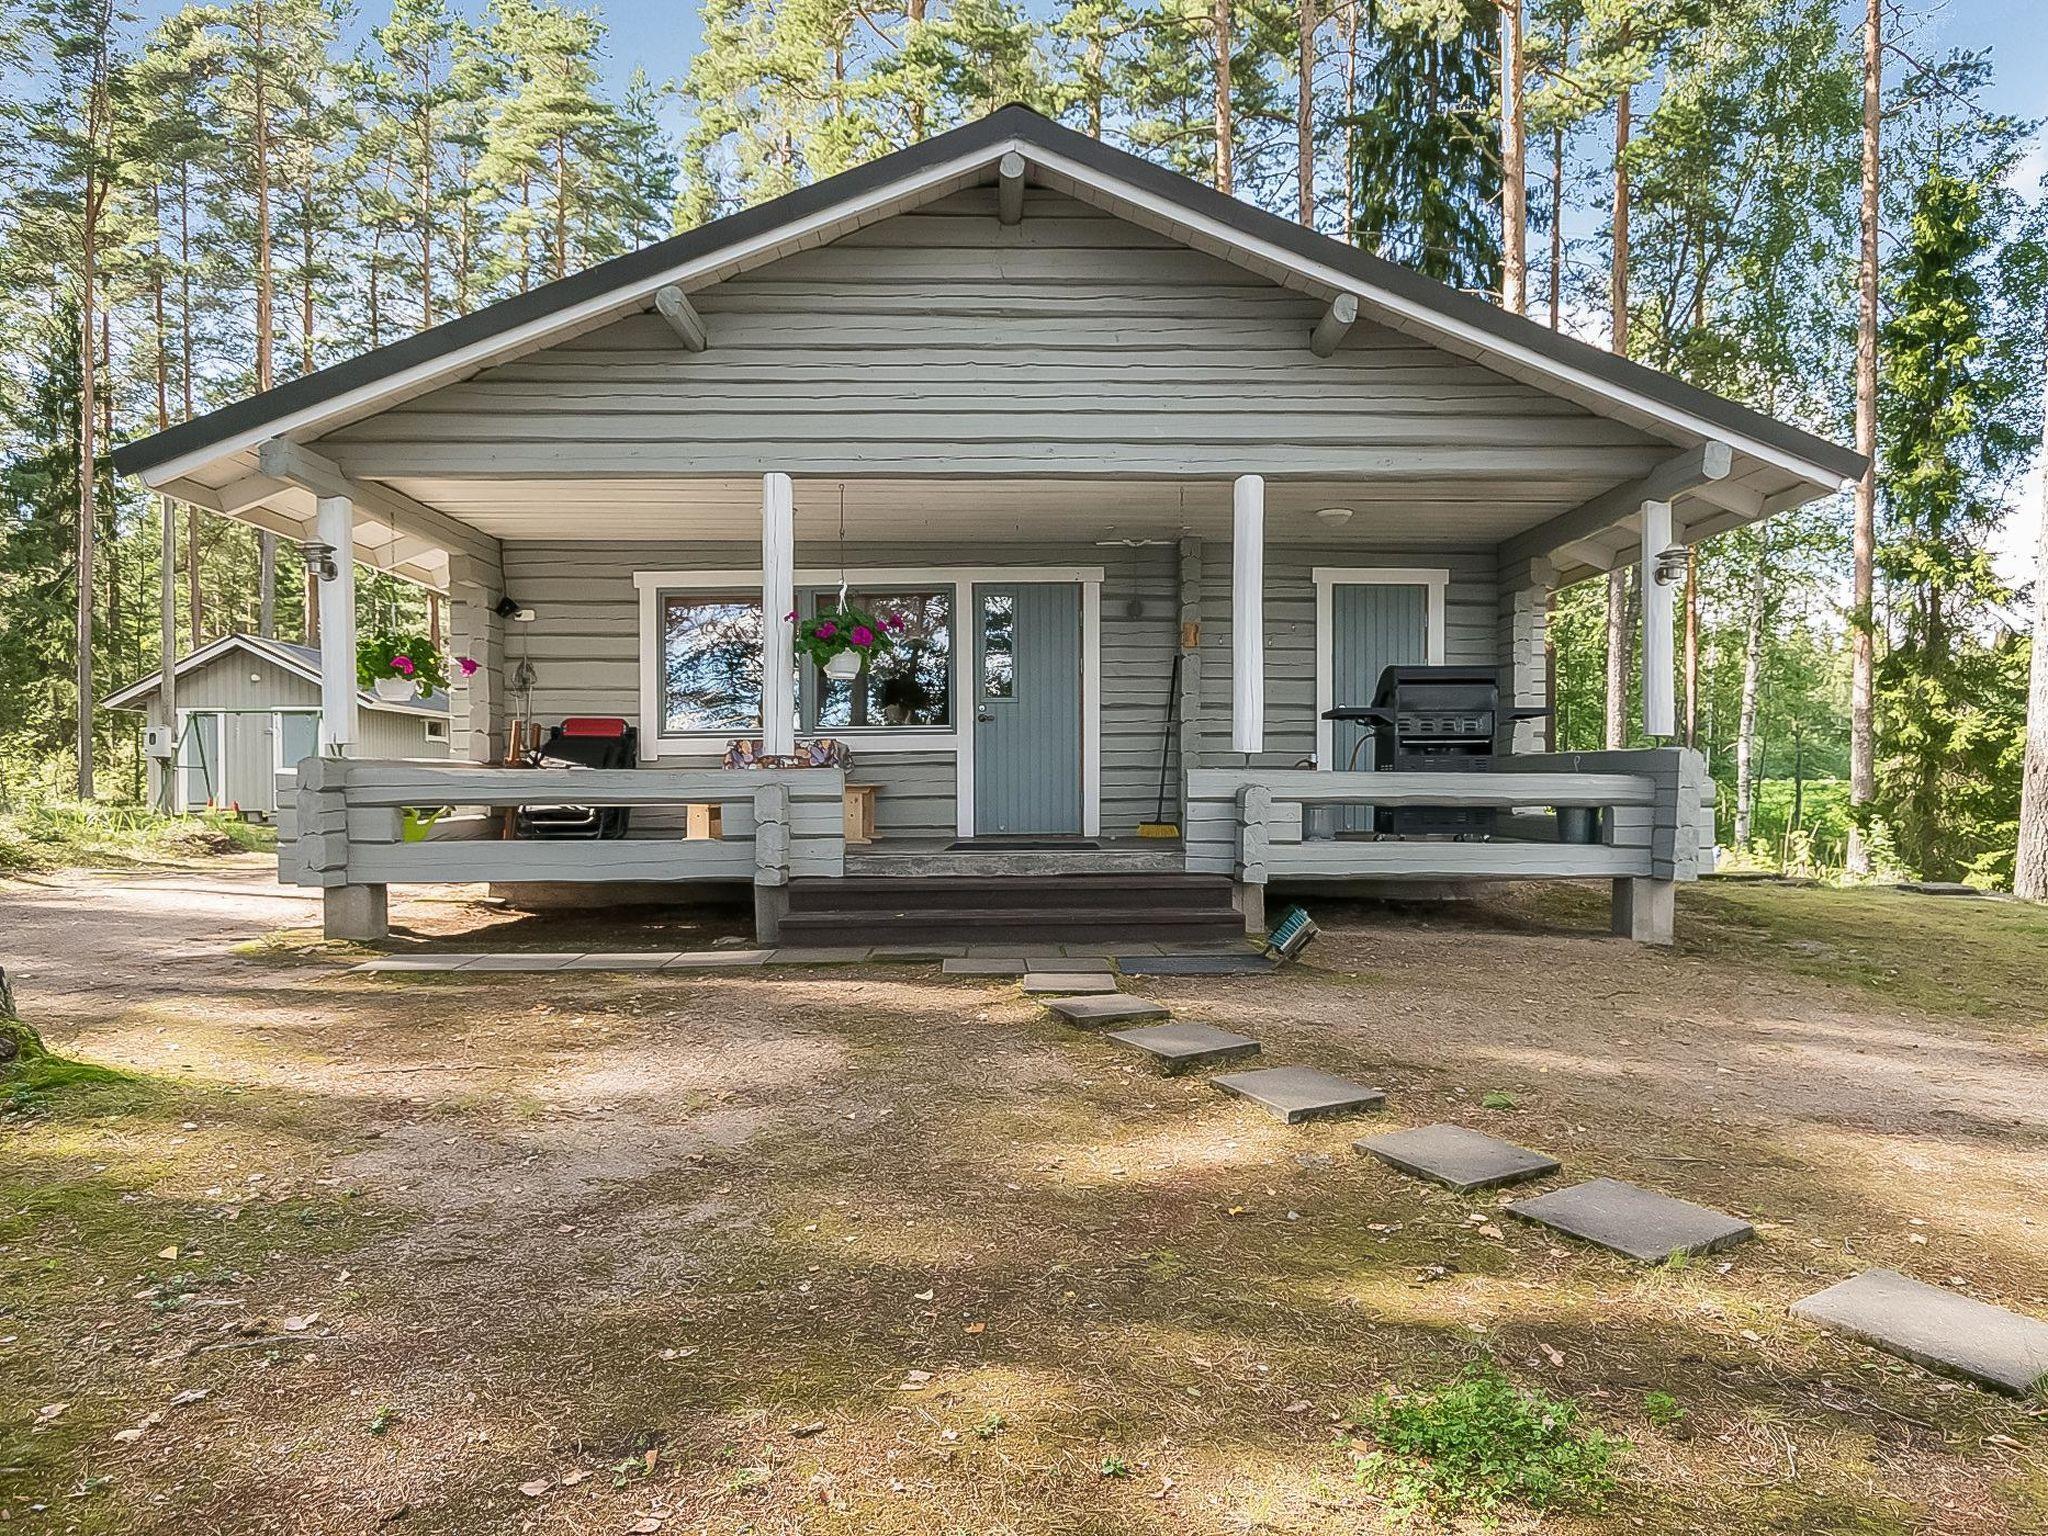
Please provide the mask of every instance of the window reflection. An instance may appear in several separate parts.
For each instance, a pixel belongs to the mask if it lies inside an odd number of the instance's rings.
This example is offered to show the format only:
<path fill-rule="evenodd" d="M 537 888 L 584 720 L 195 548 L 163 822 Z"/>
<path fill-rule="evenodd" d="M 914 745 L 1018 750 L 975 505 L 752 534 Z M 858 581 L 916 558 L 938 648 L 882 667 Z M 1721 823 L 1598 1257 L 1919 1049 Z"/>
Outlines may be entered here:
<path fill-rule="evenodd" d="M 983 596 L 981 606 L 982 693 L 986 698 L 1007 698 L 1012 697 L 1014 685 L 1014 653 L 1015 601 L 1013 595 L 990 593 Z"/>
<path fill-rule="evenodd" d="M 760 598 L 737 595 L 670 594 L 663 602 L 664 732 L 759 730 L 761 723 L 762 678 L 761 673 L 762 618 Z"/>

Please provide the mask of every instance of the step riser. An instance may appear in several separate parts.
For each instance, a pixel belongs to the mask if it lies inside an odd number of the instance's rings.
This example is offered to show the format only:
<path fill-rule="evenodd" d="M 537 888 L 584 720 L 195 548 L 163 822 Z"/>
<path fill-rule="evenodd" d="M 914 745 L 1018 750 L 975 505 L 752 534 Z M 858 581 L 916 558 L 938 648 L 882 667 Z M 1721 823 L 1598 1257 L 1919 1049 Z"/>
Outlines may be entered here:
<path fill-rule="evenodd" d="M 871 917 L 859 922 L 836 916 L 826 921 L 791 915 L 781 925 L 780 942 L 791 945 L 822 946 L 939 943 L 1014 944 L 1021 950 L 1036 945 L 1059 943 L 1167 942 L 1199 944 L 1232 942 L 1243 938 L 1242 920 L 1235 914 L 1212 921 L 1132 920 L 1097 922 L 1071 916 L 1047 920 L 1004 919 L 981 921 L 966 916 L 949 919 Z"/>

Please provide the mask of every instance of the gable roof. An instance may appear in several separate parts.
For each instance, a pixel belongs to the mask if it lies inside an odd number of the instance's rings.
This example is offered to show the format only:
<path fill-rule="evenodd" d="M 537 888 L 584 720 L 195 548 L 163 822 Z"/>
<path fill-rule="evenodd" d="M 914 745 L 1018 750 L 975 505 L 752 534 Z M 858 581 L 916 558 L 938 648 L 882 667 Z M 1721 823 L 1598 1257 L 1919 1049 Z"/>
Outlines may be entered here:
<path fill-rule="evenodd" d="M 180 679 L 238 650 L 258 658 L 316 685 L 321 682 L 320 653 L 316 647 L 259 636 L 238 633 L 226 635 L 193 650 L 177 661 L 173 673 Z M 358 706 L 381 712 L 427 717 L 444 717 L 449 711 L 449 695 L 439 690 L 398 704 L 384 700 L 369 689 L 359 689 Z M 134 708 L 160 687 L 161 668 L 124 687 L 101 701 L 103 707 L 118 709 Z"/>
<path fill-rule="evenodd" d="M 116 469 L 160 483 L 185 464 L 290 431 L 312 428 L 377 399 L 380 391 L 419 390 L 646 305 L 657 287 L 885 200 L 890 193 L 981 170 L 1015 149 L 1040 171 L 1137 202 L 1181 232 L 1217 241 L 1236 257 L 1319 289 L 1353 293 L 1377 318 L 1456 349 L 1500 357 L 1554 387 L 1600 396 L 1614 405 L 1658 416 L 1770 459 L 1824 491 L 1863 473 L 1863 457 L 1828 440 L 1586 343 L 1246 203 L 1014 105 L 927 141 L 454 319 L 120 447 L 112 454 Z"/>

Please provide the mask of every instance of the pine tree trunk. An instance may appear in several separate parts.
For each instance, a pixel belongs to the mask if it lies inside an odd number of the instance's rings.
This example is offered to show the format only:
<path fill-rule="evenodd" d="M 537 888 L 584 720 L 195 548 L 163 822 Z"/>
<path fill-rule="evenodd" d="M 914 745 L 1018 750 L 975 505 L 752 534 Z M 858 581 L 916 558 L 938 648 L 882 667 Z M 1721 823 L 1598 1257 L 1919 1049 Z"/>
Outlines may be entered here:
<path fill-rule="evenodd" d="M 1863 45 L 1863 105 L 1859 269 L 1859 308 L 1855 371 L 1855 447 L 1870 460 L 1855 489 L 1852 540 L 1850 798 L 1852 810 L 1868 805 L 1875 795 L 1874 665 L 1875 647 L 1873 602 L 1875 541 L 1877 356 L 1882 61 L 1881 0 L 1867 0 Z M 1845 861 L 1851 875 L 1868 875 L 1870 860 L 1861 829 L 1852 822 Z"/>
<path fill-rule="evenodd" d="M 1227 194 L 1233 192 L 1232 51 L 1232 25 L 1231 0 L 1213 0 L 1212 20 L 1215 52 L 1214 107 L 1214 171 L 1217 190 Z"/>
<path fill-rule="evenodd" d="M 1502 180 L 1502 307 L 1520 315 L 1526 307 L 1527 254 L 1526 155 L 1523 91 L 1523 0 L 1502 0 L 1500 83 L 1502 109 L 1500 145 Z"/>
<path fill-rule="evenodd" d="M 1559 125 L 1553 129 L 1552 142 L 1551 217 L 1549 263 L 1549 327 L 1554 331 L 1561 330 L 1561 299 L 1563 266 L 1562 191 L 1565 169 L 1565 138 L 1563 128 Z"/>
<path fill-rule="evenodd" d="M 1344 238 L 1355 245 L 1358 239 L 1356 220 L 1355 126 L 1358 114 L 1357 97 L 1357 73 L 1358 39 L 1361 0 L 1350 0 L 1346 16 L 1347 40 L 1345 71 L 1344 181 L 1345 193 L 1344 216 Z"/>
<path fill-rule="evenodd" d="M 1614 166 L 1614 198 L 1610 290 L 1612 349 L 1626 357 L 1629 343 L 1629 232 L 1630 194 L 1627 156 L 1631 131 L 1631 93 L 1624 88 L 1617 100 Z M 1627 684 L 1630 629 L 1627 606 L 1628 590 L 1625 569 L 1610 571 L 1607 586 L 1607 629 L 1605 742 L 1609 750 L 1619 750 L 1627 740 Z"/>
<path fill-rule="evenodd" d="M 259 393 L 271 389 L 273 381 L 274 281 L 271 219 L 266 16 L 262 0 L 257 0 L 253 12 L 255 54 L 252 87 L 252 144 L 255 200 L 256 276 L 256 382 Z M 277 536 L 267 530 L 258 534 L 259 562 L 259 633 L 266 638 L 274 636 L 276 625 Z"/>
<path fill-rule="evenodd" d="M 88 170 L 82 245 L 79 346 L 81 377 L 76 555 L 75 651 L 77 798 L 90 801 L 95 796 L 93 635 L 96 520 L 96 357 L 95 316 L 97 264 L 94 174 Z"/>
<path fill-rule="evenodd" d="M 2036 613 L 2034 619 L 2021 805 L 2015 876 L 2015 893 L 2029 900 L 2048 901 L 2048 472 L 2043 473 L 2035 582 Z M 2048 466 L 2048 391 L 2044 391 L 2043 466 Z"/>
<path fill-rule="evenodd" d="M 1298 223 L 1313 230 L 1316 222 L 1314 128 L 1314 79 L 1318 18 L 1316 0 L 1298 0 L 1298 52 L 1297 137 Z"/>
<path fill-rule="evenodd" d="M 1738 855 L 1748 847 L 1751 831 L 1751 810 L 1755 794 L 1754 763 L 1762 675 L 1766 601 L 1768 588 L 1768 546 L 1757 553 L 1745 630 L 1744 666 L 1736 746 L 1735 814 L 1732 841 Z"/>

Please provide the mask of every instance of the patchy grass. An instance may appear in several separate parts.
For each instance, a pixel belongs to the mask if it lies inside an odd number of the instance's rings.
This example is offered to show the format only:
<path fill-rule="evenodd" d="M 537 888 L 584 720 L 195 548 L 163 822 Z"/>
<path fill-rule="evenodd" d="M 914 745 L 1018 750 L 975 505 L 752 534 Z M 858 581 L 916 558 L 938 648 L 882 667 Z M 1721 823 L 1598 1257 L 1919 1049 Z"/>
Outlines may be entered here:
<path fill-rule="evenodd" d="M 947 979 L 930 967 L 625 976 L 354 978 L 335 954 L 244 948 L 258 931 L 162 902 L 128 930 L 76 920 L 96 968 L 67 995 L 45 980 L 36 1007 L 52 1046 L 119 1077 L 55 1085 L 36 1109 L 0 1121 L 0 1526 L 132 1533 L 633 1530 L 1161 1536 L 1183 1530 L 1356 1536 L 1414 1516 L 1549 1531 L 2020 1534 L 2048 1521 L 2042 1420 L 1787 1318 L 1789 1300 L 1879 1262 L 2038 1313 L 2048 1280 L 2031 1201 L 2048 1168 L 2048 1066 L 2029 1039 L 1802 971 L 1707 892 L 1683 894 L 1681 948 L 1661 954 L 1599 937 L 1577 892 L 1443 914 L 1331 909 L 1310 965 L 1256 978 L 1156 978 L 1146 992 L 1262 1039 L 1270 1062 L 1316 1064 L 1387 1088 L 1390 1112 L 1366 1122 L 1279 1126 L 1189 1078 L 1158 1079 L 1100 1038 L 1059 1027 L 1006 981 Z M 1364 1129 L 1442 1120 L 1474 1124 L 1563 1156 L 1569 1179 L 1609 1172 L 1746 1215 L 1759 1241 L 1680 1268 L 1641 1269 L 1504 1217 L 1500 1190 L 1466 1197 L 1404 1178 L 1351 1148 Z M 1805 932 L 1812 891 L 1743 890 L 1772 934 Z M 422 943 L 463 943 L 453 903 L 402 913 Z M 1982 984 L 2009 1011 L 2032 995 L 2016 976 Z M 1912 968 L 1948 939 L 1932 934 L 1894 956 Z M 548 948 L 545 924 L 489 917 Z M 165 945 L 212 946 L 165 966 Z"/>
<path fill-rule="evenodd" d="M 146 808 L 101 802 L 52 802 L 0 815 L 0 874 L 40 873 L 73 867 L 158 864 L 275 848 L 274 830 L 225 813 L 170 817 Z"/>
<path fill-rule="evenodd" d="M 1583 1426 L 1579 1404 L 1516 1387 L 1492 1364 L 1471 1366 L 1450 1386 L 1407 1393 L 1384 1391 L 1356 1415 L 1361 1428 L 1372 1437 L 1376 1448 L 1356 1454 L 1357 1475 L 1364 1484 L 1385 1496 L 1396 1517 L 1442 1519 L 1469 1513 L 1490 1517 L 1515 1508 L 1539 1513 L 1557 1508 L 1596 1509 L 1615 1485 L 1608 1467 L 1627 1444 L 1596 1428 Z"/>

